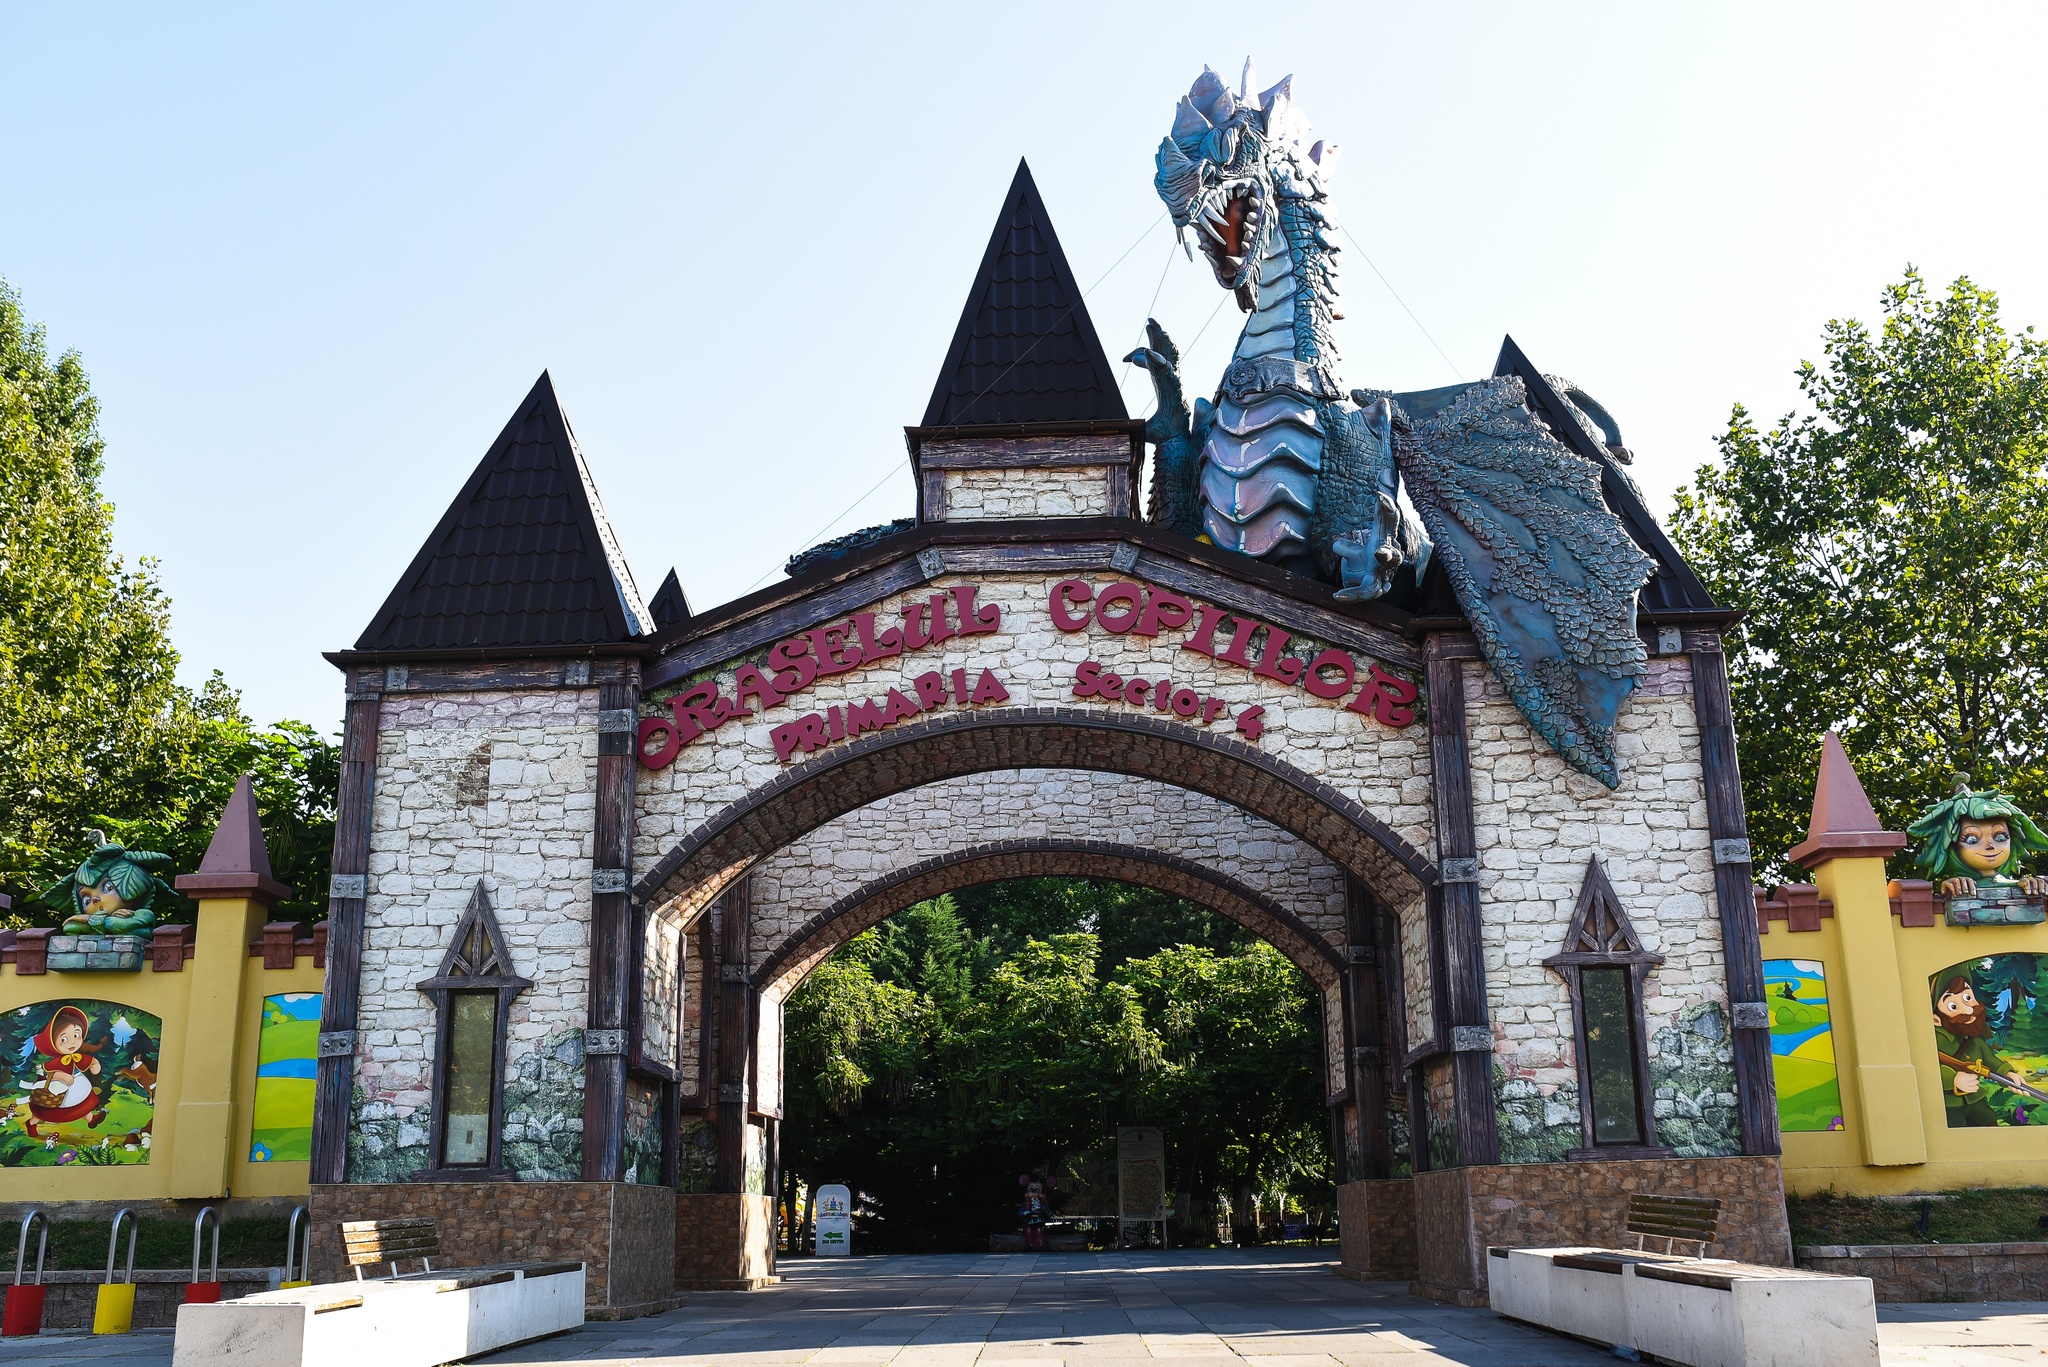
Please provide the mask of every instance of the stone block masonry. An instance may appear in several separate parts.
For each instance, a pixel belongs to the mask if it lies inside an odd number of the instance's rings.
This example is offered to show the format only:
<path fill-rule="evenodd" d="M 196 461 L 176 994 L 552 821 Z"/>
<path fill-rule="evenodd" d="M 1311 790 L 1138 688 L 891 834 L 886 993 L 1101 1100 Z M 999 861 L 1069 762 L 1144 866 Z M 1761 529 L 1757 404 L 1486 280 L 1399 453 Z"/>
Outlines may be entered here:
<path fill-rule="evenodd" d="M 582 1029 L 585 1025 L 598 712 L 596 689 L 391 695 L 382 701 L 367 893 L 350 1180 L 391 1181 L 430 1167 L 433 1005 L 414 985 L 433 974 L 476 881 L 483 879 L 517 969 L 535 984 L 515 1000 L 507 1026 L 505 1162 L 524 1177 L 565 1179 L 580 1173 Z"/>
<path fill-rule="evenodd" d="M 1871 1278 L 1879 1302 L 1992 1301 L 2048 1301 L 2048 1242 L 1943 1245 L 1801 1246 L 1797 1249 L 1797 1264 L 1812 1271 Z"/>
<path fill-rule="evenodd" d="M 337 1229 L 342 1221 L 405 1218 L 433 1218 L 447 1266 L 455 1268 L 505 1262 L 584 1261 L 587 1311 L 593 1319 L 655 1313 L 675 1304 L 674 1193 L 664 1187 L 614 1182 L 454 1182 L 330 1185 L 314 1185 L 311 1196 L 313 1279 L 322 1282 L 351 1277 Z"/>
<path fill-rule="evenodd" d="M 1419 1267 L 1413 1292 L 1459 1304 L 1485 1304 L 1487 1247 L 1634 1247 L 1622 1230 L 1628 1197 L 1636 1192 L 1720 1198 L 1719 1235 L 1707 1255 L 1767 1266 L 1790 1266 L 1792 1253 L 1777 1158 L 1738 1155 L 1725 1158 L 1471 1166 L 1422 1173 L 1413 1178 Z"/>

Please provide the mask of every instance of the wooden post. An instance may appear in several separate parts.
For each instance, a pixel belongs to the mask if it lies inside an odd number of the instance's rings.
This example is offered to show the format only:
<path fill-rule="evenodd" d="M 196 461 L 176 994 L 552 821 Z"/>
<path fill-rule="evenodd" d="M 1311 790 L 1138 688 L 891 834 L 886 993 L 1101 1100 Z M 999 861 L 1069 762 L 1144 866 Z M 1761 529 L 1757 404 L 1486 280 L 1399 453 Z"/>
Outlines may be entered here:
<path fill-rule="evenodd" d="M 1701 752 L 1708 821 L 1714 861 L 1715 889 L 1732 1020 L 1742 1148 L 1745 1154 L 1778 1155 L 1781 1150 L 1761 951 L 1752 886 L 1753 876 L 1725 660 L 1718 631 L 1694 629 L 1686 631 Z"/>
<path fill-rule="evenodd" d="M 637 723 L 638 673 L 625 677 L 598 681 L 599 734 L 594 821 L 592 919 L 586 1047 L 582 1179 L 589 1181 L 619 1181 L 622 1166 L 627 1058 L 627 1002 L 639 985 L 631 982 L 633 917 L 629 890 L 635 766 L 632 748 Z"/>
<path fill-rule="evenodd" d="M 1385 1010 L 1380 987 L 1379 909 L 1370 892 L 1355 879 L 1347 879 L 1346 903 L 1348 960 L 1346 971 L 1347 1046 L 1351 1054 L 1351 1087 L 1360 1141 L 1362 1171 L 1349 1174 L 1351 1179 L 1388 1177 L 1391 1171 L 1391 1153 L 1386 1132 L 1385 1104 L 1388 1068 L 1384 1022 Z"/>
<path fill-rule="evenodd" d="M 744 1185 L 744 1145 L 747 1120 L 752 1011 L 749 963 L 751 903 L 751 878 L 744 875 L 720 898 L 717 1045 L 718 1059 L 716 1104 L 719 1129 L 716 1158 L 716 1189 L 722 1193 L 742 1193 Z"/>
<path fill-rule="evenodd" d="M 1468 738 L 1462 679 L 1462 660 L 1477 657 L 1476 644 L 1468 637 L 1437 634 L 1427 639 L 1425 661 L 1434 778 L 1433 787 L 1441 892 L 1447 1022 L 1441 1032 L 1452 1056 L 1460 1165 L 1485 1165 L 1499 1161 L 1492 1071 L 1492 1040 L 1488 1016 Z"/>
<path fill-rule="evenodd" d="M 317 1050 L 315 1108 L 309 1179 L 315 1184 L 345 1182 L 360 990 L 373 789 L 381 702 L 381 670 L 351 670 L 343 733 L 329 902 L 329 926 L 320 1035 Z"/>

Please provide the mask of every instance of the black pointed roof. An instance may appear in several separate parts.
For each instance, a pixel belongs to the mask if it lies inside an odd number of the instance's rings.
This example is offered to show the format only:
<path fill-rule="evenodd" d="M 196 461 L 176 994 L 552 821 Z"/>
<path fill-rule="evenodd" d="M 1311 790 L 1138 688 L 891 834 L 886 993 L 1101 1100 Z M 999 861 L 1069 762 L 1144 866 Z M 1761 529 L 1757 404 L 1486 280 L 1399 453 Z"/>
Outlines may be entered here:
<path fill-rule="evenodd" d="M 693 615 L 675 569 L 671 568 L 654 596 L 648 603 L 648 610 L 655 628 L 666 628 L 686 621 Z"/>
<path fill-rule="evenodd" d="M 1639 595 L 1640 608 L 1655 613 L 1701 613 L 1725 615 L 1641 499 L 1633 482 L 1621 469 L 1614 452 L 1597 443 L 1568 412 L 1563 399 L 1510 336 L 1506 336 L 1497 360 L 1495 376 L 1514 374 L 1523 380 L 1532 407 L 1540 413 L 1558 437 L 1582 456 L 1599 464 L 1602 474 L 1602 493 L 1610 509 L 1621 519 L 1634 542 L 1657 563 Z"/>
<path fill-rule="evenodd" d="M 544 371 L 425 542 L 355 647 L 376 651 L 579 646 L 621 642 L 652 628 L 548 375 Z"/>
<path fill-rule="evenodd" d="M 1021 158 L 928 405 L 923 426 L 986 425 L 1128 419 L 1128 414 L 1074 278 L 1027 166 Z"/>

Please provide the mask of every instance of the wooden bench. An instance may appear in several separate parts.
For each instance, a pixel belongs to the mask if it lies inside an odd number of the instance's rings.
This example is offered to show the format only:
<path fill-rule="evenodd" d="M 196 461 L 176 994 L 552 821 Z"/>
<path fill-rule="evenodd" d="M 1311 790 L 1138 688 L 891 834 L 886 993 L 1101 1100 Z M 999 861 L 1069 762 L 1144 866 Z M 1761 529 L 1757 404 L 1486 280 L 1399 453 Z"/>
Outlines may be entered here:
<path fill-rule="evenodd" d="M 430 1218 L 343 1222 L 339 1228 L 355 1280 L 275 1290 L 215 1304 L 180 1307 L 173 1367 L 197 1367 L 231 1360 L 241 1367 L 358 1367 L 372 1359 L 381 1367 L 434 1367 L 576 1327 L 584 1321 L 585 1265 L 580 1262 L 509 1264 L 435 1271 L 431 1262 L 440 1256 L 437 1226 Z M 389 1266 L 389 1276 L 366 1278 L 362 1269 Z M 399 1264 L 417 1259 L 423 1269 L 401 1274 Z"/>
<path fill-rule="evenodd" d="M 398 1278 L 398 1261 L 418 1259 L 427 1273 L 432 1271 L 431 1259 L 439 1253 L 437 1225 L 430 1218 L 341 1222 L 339 1227 L 347 1258 L 358 1280 L 363 1279 L 363 1267 L 384 1263 L 390 1266 L 390 1277 Z"/>
<path fill-rule="evenodd" d="M 1873 1367 L 1878 1363 L 1874 1295 L 1869 1279 L 1827 1276 L 1798 1269 L 1758 1266 L 1703 1256 L 1718 1234 L 1719 1202 L 1711 1198 L 1632 1194 L 1621 1223 L 1624 1243 L 1632 1236 L 1635 1248 L 1488 1249 L 1488 1301 L 1498 1313 L 1606 1346 L 1627 1349 L 1693 1367 L 1730 1367 L 1783 1362 L 1844 1364 Z"/>

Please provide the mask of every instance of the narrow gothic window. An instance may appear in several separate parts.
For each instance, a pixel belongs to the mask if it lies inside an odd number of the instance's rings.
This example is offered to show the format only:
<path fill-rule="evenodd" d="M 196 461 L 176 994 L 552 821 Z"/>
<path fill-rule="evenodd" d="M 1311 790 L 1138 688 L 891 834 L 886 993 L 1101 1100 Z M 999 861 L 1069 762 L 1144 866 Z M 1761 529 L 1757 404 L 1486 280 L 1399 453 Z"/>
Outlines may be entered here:
<path fill-rule="evenodd" d="M 1571 1151 L 1571 1156 L 1616 1156 L 1617 1151 L 1668 1153 L 1656 1144 L 1644 1025 L 1643 994 L 1649 971 L 1664 960 L 1644 948 L 1595 854 L 1589 861 L 1585 881 L 1561 952 L 1544 961 L 1565 980 L 1571 996 L 1577 1057 L 1583 1148 Z"/>
<path fill-rule="evenodd" d="M 494 1171 L 499 1168 L 506 1016 L 512 1000 L 532 983 L 516 975 L 483 883 L 479 880 L 435 976 L 418 984 L 418 989 L 436 1000 L 434 1082 L 435 1170 Z"/>

